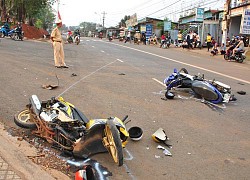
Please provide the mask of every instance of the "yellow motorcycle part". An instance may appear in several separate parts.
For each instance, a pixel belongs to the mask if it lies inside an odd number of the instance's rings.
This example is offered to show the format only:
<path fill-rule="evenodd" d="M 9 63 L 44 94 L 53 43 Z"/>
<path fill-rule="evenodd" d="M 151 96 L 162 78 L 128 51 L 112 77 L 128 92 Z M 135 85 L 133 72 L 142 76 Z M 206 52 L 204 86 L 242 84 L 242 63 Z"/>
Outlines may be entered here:
<path fill-rule="evenodd" d="M 68 108 L 67 109 L 67 114 L 70 116 L 72 116 L 72 112 L 70 107 L 74 107 L 74 105 L 64 100 L 63 97 L 59 96 L 61 97 L 58 97 L 58 99 L 61 103 L 65 104 Z"/>
<path fill-rule="evenodd" d="M 157 142 L 160 142 L 168 140 L 167 139 L 167 137 L 164 130 L 161 128 L 160 128 L 152 135 L 152 139 Z"/>

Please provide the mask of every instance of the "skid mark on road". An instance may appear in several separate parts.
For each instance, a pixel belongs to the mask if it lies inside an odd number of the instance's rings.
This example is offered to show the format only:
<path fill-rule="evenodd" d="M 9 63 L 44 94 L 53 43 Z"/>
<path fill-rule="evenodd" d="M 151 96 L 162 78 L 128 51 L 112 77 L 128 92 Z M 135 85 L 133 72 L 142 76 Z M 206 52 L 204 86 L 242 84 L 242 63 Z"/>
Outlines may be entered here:
<path fill-rule="evenodd" d="M 101 67 L 89 74 L 85 76 L 79 80 L 74 83 L 65 90 L 60 94 L 56 97 L 58 97 L 61 96 L 68 91 L 73 87 L 83 80 L 99 71 L 112 64 L 118 61 L 116 60 L 114 61 L 109 63 Z"/>
<path fill-rule="evenodd" d="M 126 46 L 118 44 L 112 43 L 114 45 L 122 47 L 136 51 L 147 54 L 157 57 L 171 61 L 177 63 L 192 67 L 198 69 L 212 73 L 222 76 L 235 80 L 243 82 L 247 84 L 250 84 L 250 81 L 249 81 L 242 79 L 238 78 L 228 75 L 221 73 L 208 69 L 198 66 L 183 62 L 170 58 L 169 58 L 159 55 L 145 51 L 141 50 Z M 109 42 L 105 42 L 104 41 L 102 42 L 107 43 Z M 109 44 L 111 44 L 110 42 Z"/>
<path fill-rule="evenodd" d="M 117 58 L 118 61 L 123 62 L 122 60 L 118 59 Z"/>
<path fill-rule="evenodd" d="M 126 164 L 123 164 L 123 165 L 125 168 L 127 173 L 130 177 L 132 180 L 136 180 L 136 179 L 131 172 L 131 171 Z"/>

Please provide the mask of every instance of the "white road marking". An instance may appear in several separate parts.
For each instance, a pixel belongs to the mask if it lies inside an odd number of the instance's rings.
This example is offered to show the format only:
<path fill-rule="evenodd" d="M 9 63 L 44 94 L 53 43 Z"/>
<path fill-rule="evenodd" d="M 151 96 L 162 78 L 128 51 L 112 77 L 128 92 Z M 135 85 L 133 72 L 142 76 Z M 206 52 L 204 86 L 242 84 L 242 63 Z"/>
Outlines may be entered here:
<path fill-rule="evenodd" d="M 122 60 L 118 59 L 117 58 L 118 61 L 123 62 Z"/>
<path fill-rule="evenodd" d="M 127 160 L 132 160 L 133 158 L 132 154 L 125 148 L 124 147 L 124 150 L 127 154 L 129 156 L 123 159 Z"/>
<path fill-rule="evenodd" d="M 96 46 L 91 46 L 94 48 Z"/>
<path fill-rule="evenodd" d="M 222 76 L 232 79 L 243 82 L 247 84 L 250 84 L 250 81 L 245 80 L 238 78 L 228 75 L 221 73 L 208 69 L 198 66 L 183 62 L 173 59 L 169 58 L 163 56 L 148 52 L 141 50 L 126 46 L 118 44 L 112 43 L 114 45 L 122 47 L 136 51 L 151 55 L 157 57 L 171 61 L 177 63 L 192 67 L 198 69 L 212 73 Z M 106 42 L 105 42 L 103 43 L 108 43 Z"/>
<path fill-rule="evenodd" d="M 152 78 L 152 79 L 165 87 L 166 85 L 160 81 L 155 78 Z"/>

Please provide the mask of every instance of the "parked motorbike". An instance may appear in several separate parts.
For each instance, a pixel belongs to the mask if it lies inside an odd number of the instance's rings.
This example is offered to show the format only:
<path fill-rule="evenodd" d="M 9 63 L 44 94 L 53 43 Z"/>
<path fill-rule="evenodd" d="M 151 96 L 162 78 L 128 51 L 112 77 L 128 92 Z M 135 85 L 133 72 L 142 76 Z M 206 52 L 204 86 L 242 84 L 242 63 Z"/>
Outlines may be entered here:
<path fill-rule="evenodd" d="M 171 43 L 171 39 L 167 39 L 164 41 L 163 42 L 161 46 L 161 48 L 165 49 L 170 47 Z"/>
<path fill-rule="evenodd" d="M 0 29 L 0 37 L 3 38 L 6 36 L 8 36 L 8 31 L 9 33 L 10 29 L 3 25 Z"/>
<path fill-rule="evenodd" d="M 231 93 L 231 88 L 230 86 L 218 81 L 212 80 L 206 80 L 203 75 L 189 75 L 187 69 L 183 68 L 179 71 L 176 70 L 178 69 L 174 69 L 174 71 L 171 75 L 166 77 L 163 83 L 167 85 L 165 96 L 168 99 L 173 99 L 174 95 L 170 90 L 176 87 L 177 88 L 191 88 L 194 93 L 198 96 L 211 103 L 216 104 L 223 103 L 223 102 L 227 103 L 236 99 L 234 97 Z"/>
<path fill-rule="evenodd" d="M 227 50 L 226 54 L 224 54 L 224 58 L 225 60 L 229 60 L 236 61 L 236 62 L 243 63 L 243 62 L 246 58 L 246 55 L 244 53 L 245 51 L 243 50 L 236 52 L 234 56 L 232 54 L 232 50 Z"/>
<path fill-rule="evenodd" d="M 9 36 L 14 40 L 19 40 L 23 41 L 24 33 L 22 30 L 22 27 L 17 27 L 13 29 L 8 32 L 8 36 Z"/>
<path fill-rule="evenodd" d="M 108 151 L 117 165 L 122 167 L 123 163 L 123 155 L 122 148 L 126 145 L 129 134 L 125 127 L 124 123 L 128 116 L 127 116 L 122 120 L 116 117 L 112 117 L 105 119 L 94 119 L 90 120 L 79 110 L 72 104 L 65 101 L 62 97 L 56 98 L 52 98 L 46 101 L 40 101 L 36 95 L 32 95 L 29 100 L 30 102 L 24 110 L 15 115 L 14 121 L 19 127 L 31 129 L 34 134 L 45 139 L 54 146 L 64 151 L 69 152 L 75 157 L 82 158 L 86 158 L 94 154 Z"/>

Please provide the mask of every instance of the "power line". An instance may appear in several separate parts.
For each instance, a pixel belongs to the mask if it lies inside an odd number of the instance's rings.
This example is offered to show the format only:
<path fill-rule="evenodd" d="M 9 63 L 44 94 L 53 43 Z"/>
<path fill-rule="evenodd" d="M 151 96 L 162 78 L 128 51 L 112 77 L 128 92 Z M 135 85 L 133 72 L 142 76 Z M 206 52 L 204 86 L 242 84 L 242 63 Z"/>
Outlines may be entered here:
<path fill-rule="evenodd" d="M 158 13 L 158 12 L 163 10 L 181 1 L 182 0 L 177 0 L 177 1 L 163 8 L 152 13 L 146 16 L 149 16 L 153 14 Z"/>
<path fill-rule="evenodd" d="M 217 0 L 216 0 L 206 3 L 205 4 L 204 2 L 202 6 L 195 6 L 193 7 L 189 6 L 184 8 L 190 8 L 188 9 L 181 10 L 179 11 L 175 11 L 171 13 L 166 14 L 159 16 L 158 17 L 158 18 L 167 17 L 165 16 L 169 15 L 173 13 L 177 14 L 178 13 L 182 13 L 189 10 L 194 10 L 192 9 L 196 8 L 208 5 L 219 1 Z"/>

